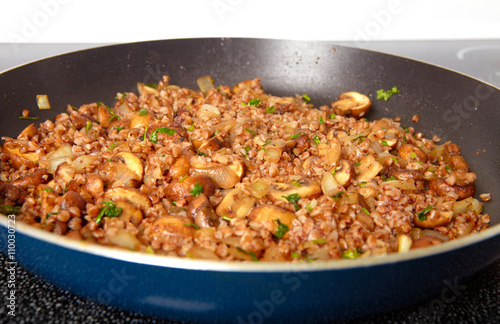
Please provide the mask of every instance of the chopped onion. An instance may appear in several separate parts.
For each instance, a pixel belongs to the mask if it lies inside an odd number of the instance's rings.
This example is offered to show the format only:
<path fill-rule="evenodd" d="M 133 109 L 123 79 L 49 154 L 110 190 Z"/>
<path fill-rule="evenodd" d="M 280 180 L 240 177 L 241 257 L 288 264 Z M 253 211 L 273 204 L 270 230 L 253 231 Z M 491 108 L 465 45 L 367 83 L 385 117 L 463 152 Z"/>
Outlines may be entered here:
<path fill-rule="evenodd" d="M 37 95 L 36 98 L 38 107 L 42 110 L 51 109 L 51 108 L 48 97 L 47 95 Z"/>
<path fill-rule="evenodd" d="M 251 195 L 256 198 L 259 199 L 263 198 L 266 194 L 268 190 L 268 185 L 262 182 L 258 181 L 255 182 L 251 184 L 247 187 L 248 191 L 250 191 Z"/>
<path fill-rule="evenodd" d="M 321 187 L 324 195 L 330 197 L 338 193 L 339 191 L 340 186 L 338 182 L 335 179 L 332 173 L 330 172 L 325 172 L 322 177 L 321 183 Z"/>
<path fill-rule="evenodd" d="M 477 212 L 475 213 L 479 215 L 481 213 L 483 204 L 478 200 L 472 197 L 468 197 L 468 198 L 455 202 L 452 207 L 453 212 L 457 215 L 457 214 L 466 213 L 472 211 Z"/>
<path fill-rule="evenodd" d="M 220 258 L 212 251 L 208 249 L 201 247 L 197 246 L 193 246 L 192 248 L 188 250 L 186 256 L 196 259 L 198 259 L 219 260 Z"/>
<path fill-rule="evenodd" d="M 115 235 L 106 235 L 106 236 L 111 243 L 127 248 L 131 250 L 138 250 L 138 249 L 141 244 L 141 243 L 135 236 L 123 229 L 121 229 L 117 231 Z"/>
<path fill-rule="evenodd" d="M 400 180 L 390 180 L 382 183 L 382 185 L 390 185 L 396 188 L 403 190 L 416 190 L 416 189 L 415 185 L 409 182 L 404 181 Z"/>
<path fill-rule="evenodd" d="M 73 169 L 77 172 L 79 172 L 88 167 L 92 165 L 97 160 L 96 156 L 92 155 L 84 155 L 79 157 L 72 161 L 70 165 L 72 169 Z"/>
<path fill-rule="evenodd" d="M 214 163 L 212 163 L 204 167 L 200 166 L 192 167 L 189 172 L 193 175 L 204 175 L 209 176 L 216 186 L 220 187 L 225 189 L 234 187 L 240 180 L 240 178 L 230 167 Z"/>
<path fill-rule="evenodd" d="M 382 146 L 379 142 L 375 140 L 371 140 L 370 146 L 377 154 L 385 152 Z"/>
<path fill-rule="evenodd" d="M 212 105 L 207 104 L 203 104 L 197 111 L 197 114 L 200 118 L 204 116 L 211 117 L 215 117 L 220 118 L 221 116 L 220 109 Z"/>
<path fill-rule="evenodd" d="M 39 162 L 41 167 L 46 168 L 48 172 L 53 174 L 59 165 L 60 164 L 69 160 L 73 161 L 76 157 L 72 150 L 72 146 L 67 142 L 60 147 L 56 150 L 48 154 L 41 158 Z"/>
<path fill-rule="evenodd" d="M 281 159 L 282 151 L 280 148 L 274 147 L 269 147 L 265 149 L 264 158 L 267 161 L 273 162 L 277 163 Z"/>
<path fill-rule="evenodd" d="M 220 132 L 230 132 L 237 123 L 235 120 L 232 119 L 230 120 L 223 121 L 215 125 L 214 128 Z"/>
<path fill-rule="evenodd" d="M 205 93 L 212 89 L 215 89 L 215 87 L 213 84 L 213 80 L 211 76 L 209 75 L 205 75 L 205 76 L 198 78 L 197 81 L 198 86 L 203 93 Z"/>

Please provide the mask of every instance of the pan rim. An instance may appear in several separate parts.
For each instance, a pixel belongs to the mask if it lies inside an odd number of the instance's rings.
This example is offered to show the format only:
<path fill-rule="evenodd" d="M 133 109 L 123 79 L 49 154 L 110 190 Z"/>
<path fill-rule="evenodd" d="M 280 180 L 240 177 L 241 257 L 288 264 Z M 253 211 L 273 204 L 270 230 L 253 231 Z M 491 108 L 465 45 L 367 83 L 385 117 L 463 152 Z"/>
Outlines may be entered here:
<path fill-rule="evenodd" d="M 402 254 L 396 252 L 390 254 L 365 258 L 293 263 L 289 262 L 243 262 L 204 260 L 149 254 L 136 251 L 130 251 L 114 247 L 100 245 L 96 243 L 75 240 L 36 228 L 21 222 L 15 224 L 15 234 L 19 233 L 38 240 L 63 248 L 100 257 L 138 264 L 166 268 L 226 272 L 237 272 L 241 273 L 250 272 L 256 273 L 261 272 L 279 273 L 284 272 L 303 272 L 345 270 L 378 266 L 417 260 L 421 258 L 430 257 L 454 251 L 480 243 L 500 235 L 500 224 L 495 225 L 481 232 L 426 248 L 412 250 Z M 0 225 L 7 230 L 9 221 L 6 215 L 0 213 Z M 491 261 L 499 258 L 500 254 Z"/>

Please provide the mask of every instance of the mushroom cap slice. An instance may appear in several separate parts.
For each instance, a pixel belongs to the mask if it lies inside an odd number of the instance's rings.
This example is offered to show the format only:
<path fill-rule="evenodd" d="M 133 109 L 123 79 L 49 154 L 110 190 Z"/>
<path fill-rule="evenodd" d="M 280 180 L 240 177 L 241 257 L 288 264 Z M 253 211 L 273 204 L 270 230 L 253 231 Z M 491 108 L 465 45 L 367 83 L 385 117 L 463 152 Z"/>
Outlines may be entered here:
<path fill-rule="evenodd" d="M 275 234 L 279 226 L 279 222 L 291 228 L 293 220 L 297 218 L 296 214 L 286 209 L 274 205 L 268 204 L 260 205 L 254 208 L 249 215 L 248 219 L 259 223 L 266 229 L 272 233 Z"/>
<path fill-rule="evenodd" d="M 302 178 L 294 184 L 276 183 L 270 186 L 267 194 L 267 198 L 272 202 L 287 201 L 285 197 L 293 194 L 297 194 L 302 198 L 316 198 L 322 195 L 322 190 L 320 186 L 314 181 L 306 178 Z"/>
<path fill-rule="evenodd" d="M 251 211 L 254 207 L 257 201 L 254 197 L 246 196 L 240 188 L 235 189 L 227 193 L 219 204 L 216 209 L 216 214 L 222 217 L 223 216 L 231 218 L 236 218 L 240 219 L 248 216 Z"/>
<path fill-rule="evenodd" d="M 371 107 L 371 103 L 370 99 L 366 96 L 357 92 L 352 91 L 341 94 L 338 98 L 339 99 L 331 104 L 331 105 L 335 113 L 339 115 L 350 115 L 355 118 L 360 118 L 366 114 Z"/>
<path fill-rule="evenodd" d="M 152 205 L 150 199 L 143 193 L 136 189 L 128 188 L 117 187 L 109 189 L 105 192 L 104 197 L 113 201 L 117 201 L 122 200 L 129 202 L 138 207 L 145 213 Z"/>

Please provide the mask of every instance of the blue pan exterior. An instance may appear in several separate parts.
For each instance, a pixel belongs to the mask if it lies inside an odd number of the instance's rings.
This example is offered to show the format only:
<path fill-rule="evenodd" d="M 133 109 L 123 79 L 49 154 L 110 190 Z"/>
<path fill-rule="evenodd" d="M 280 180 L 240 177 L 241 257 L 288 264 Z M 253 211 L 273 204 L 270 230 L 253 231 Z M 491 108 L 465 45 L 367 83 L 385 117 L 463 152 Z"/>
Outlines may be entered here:
<path fill-rule="evenodd" d="M 443 300 L 449 300 L 459 294 L 464 280 L 495 260 L 500 250 L 500 240 L 498 236 L 457 250 L 409 260 L 365 267 L 356 267 L 347 269 L 287 271 L 268 272 L 260 271 L 251 272 L 208 270 L 195 270 L 137 263 L 82 252 L 16 233 L 16 259 L 20 265 L 62 288 L 100 303 L 161 318 L 198 323 L 329 323 L 333 321 L 351 319 L 384 312 L 409 305 L 434 296 Z M 0 226 L 2 239 L 6 241 L 7 229 Z M 2 253 L 7 254 L 6 245 L 2 245 Z"/>

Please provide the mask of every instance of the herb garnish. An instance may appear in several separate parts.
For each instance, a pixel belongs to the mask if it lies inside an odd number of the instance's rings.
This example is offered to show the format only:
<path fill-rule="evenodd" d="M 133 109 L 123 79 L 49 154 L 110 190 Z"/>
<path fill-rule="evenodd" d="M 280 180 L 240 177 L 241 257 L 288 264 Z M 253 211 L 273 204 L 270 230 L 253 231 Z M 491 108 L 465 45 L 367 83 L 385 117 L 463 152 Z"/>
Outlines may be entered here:
<path fill-rule="evenodd" d="M 184 225 L 189 227 L 193 227 L 198 230 L 201 228 L 197 225 L 193 223 L 187 222 L 185 223 L 184 224 Z"/>
<path fill-rule="evenodd" d="M 317 135 L 313 138 L 313 140 L 316 144 L 317 147 L 319 145 L 321 141 Z"/>
<path fill-rule="evenodd" d="M 398 93 L 400 92 L 398 88 L 395 85 L 392 89 L 385 91 L 382 89 L 378 90 L 377 93 L 377 98 L 375 99 L 379 100 L 383 99 L 384 101 L 388 101 L 393 94 Z"/>
<path fill-rule="evenodd" d="M 261 101 L 259 98 L 253 98 L 255 99 L 251 99 L 248 104 L 248 106 L 258 107 L 256 106 L 258 105 L 262 102 Z"/>
<path fill-rule="evenodd" d="M 22 120 L 36 120 L 40 119 L 38 117 L 24 116 L 20 116 L 19 119 Z"/>
<path fill-rule="evenodd" d="M 194 187 L 190 192 L 192 195 L 192 196 L 196 197 L 200 195 L 203 191 L 204 190 L 203 186 L 202 186 L 198 183 L 196 183 Z"/>
<path fill-rule="evenodd" d="M 148 83 L 147 83 L 144 85 L 150 88 L 156 89 L 158 88 L 158 84 L 150 82 Z"/>
<path fill-rule="evenodd" d="M 169 135 L 173 135 L 177 132 L 175 131 L 177 130 L 166 127 L 159 127 L 152 132 L 150 136 L 150 141 L 156 144 L 158 140 L 158 133 L 160 133 Z"/>
<path fill-rule="evenodd" d="M 311 101 L 310 97 L 306 94 L 303 94 L 302 97 L 305 102 L 310 102 Z"/>
<path fill-rule="evenodd" d="M 100 212 L 95 221 L 98 225 L 101 223 L 103 217 L 117 217 L 121 214 L 122 210 L 122 208 L 118 207 L 116 207 L 115 203 L 111 201 L 105 201 L 101 203 L 107 207 L 104 207 L 100 208 Z"/>
<path fill-rule="evenodd" d="M 287 196 L 282 195 L 282 197 L 286 199 L 289 203 L 293 205 L 297 211 L 301 209 L 301 208 L 297 203 L 297 201 L 301 199 L 301 196 L 296 193 L 294 193 Z"/>
<path fill-rule="evenodd" d="M 429 211 L 433 209 L 433 206 L 430 205 L 428 206 L 417 214 L 419 221 L 423 221 L 427 220 L 427 216 L 426 216 Z"/>
<path fill-rule="evenodd" d="M 273 106 L 266 108 L 265 111 L 266 113 L 270 113 L 270 114 L 275 112 L 276 108 L 274 105 Z"/>
<path fill-rule="evenodd" d="M 278 219 L 274 220 L 277 221 L 278 225 L 278 227 L 276 231 L 276 233 L 274 233 L 274 236 L 281 239 L 289 230 L 289 226 L 288 225 L 284 224 Z"/>
<path fill-rule="evenodd" d="M 1 212 L 5 214 L 13 214 L 17 215 L 18 214 L 20 209 L 21 209 L 21 206 L 15 206 L 1 205 L 0 208 Z"/>
<path fill-rule="evenodd" d="M 300 130 L 299 132 L 289 137 L 287 140 L 295 139 L 297 138 L 302 134 Z"/>
<path fill-rule="evenodd" d="M 353 259 L 360 257 L 361 255 L 357 248 L 353 249 L 350 249 L 343 252 L 343 256 L 344 258 Z"/>
<path fill-rule="evenodd" d="M 144 116 L 148 114 L 149 113 L 147 109 L 142 108 L 140 109 L 139 110 L 139 116 Z"/>
<path fill-rule="evenodd" d="M 343 193 L 343 191 L 341 191 L 331 196 L 331 198 L 339 198 Z"/>
<path fill-rule="evenodd" d="M 259 261 L 255 254 L 251 251 L 247 251 L 243 249 L 238 247 L 237 250 L 237 251 L 245 253 L 251 256 L 254 262 L 258 262 Z"/>
<path fill-rule="evenodd" d="M 245 128 L 245 130 L 246 130 L 252 134 L 253 135 L 257 135 L 254 131 L 248 128 Z"/>
<path fill-rule="evenodd" d="M 90 130 L 92 126 L 92 122 L 93 121 L 87 120 L 85 129 L 87 134 L 89 130 Z"/>

